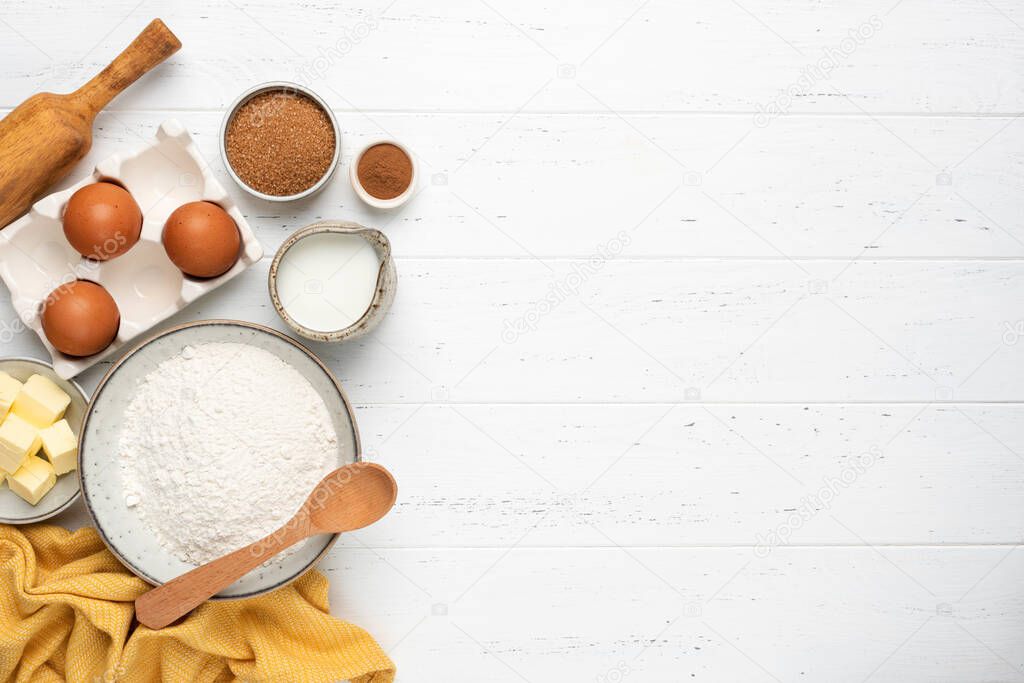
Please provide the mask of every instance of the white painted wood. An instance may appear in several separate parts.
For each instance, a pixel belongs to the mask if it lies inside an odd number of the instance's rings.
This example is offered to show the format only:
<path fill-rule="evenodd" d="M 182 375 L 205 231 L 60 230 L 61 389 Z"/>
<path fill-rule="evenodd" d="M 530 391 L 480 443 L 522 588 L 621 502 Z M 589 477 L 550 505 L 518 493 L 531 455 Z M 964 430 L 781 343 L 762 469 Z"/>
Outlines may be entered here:
<path fill-rule="evenodd" d="M 547 681 L 560 676 L 569 680 L 687 679 L 691 674 L 714 680 L 827 680 L 832 681 L 979 680 L 1014 681 L 1024 675 L 1021 647 L 1024 630 L 1024 594 L 1019 583 L 1022 559 L 1020 546 L 900 547 L 779 547 L 762 557 L 751 548 L 537 548 L 529 531 L 512 548 L 374 548 L 348 537 L 319 567 L 331 580 L 332 612 L 367 628 L 398 663 L 400 681 Z"/>
<path fill-rule="evenodd" d="M 1019 578 L 1024 566 L 1024 552 L 1001 547 L 781 549 L 761 559 L 746 549 L 552 549 L 519 546 L 513 550 L 371 550 L 350 547 L 324 564 L 332 583 L 333 610 L 370 628 L 401 665 L 399 680 L 468 682 L 685 680 L 746 681 L 1018 681 L 1023 675 L 1024 594 Z"/>
<path fill-rule="evenodd" d="M 373 445 L 370 457 L 389 464 L 405 487 L 395 515 L 359 535 L 371 546 L 508 546 L 530 530 L 530 545 L 589 546 L 770 545 L 773 531 L 800 545 L 857 543 L 844 524 L 869 543 L 882 544 L 1016 543 L 1024 536 L 1024 463 L 1020 405 L 700 406 L 685 405 L 489 406 L 368 407 L 358 412 L 365 442 Z M 952 515 L 946 513 L 955 500 L 973 501 Z M 456 477 L 438 473 L 455 473 L 468 461 L 478 465 Z"/>
<path fill-rule="evenodd" d="M 642 133 L 612 115 L 551 115 L 433 114 L 374 114 L 372 122 L 358 115 L 339 114 L 344 129 L 342 170 L 371 138 L 389 133 L 415 148 L 426 172 L 420 194 L 413 203 L 392 214 L 383 214 L 360 203 L 342 171 L 315 200 L 283 205 L 260 201 L 240 192 L 234 196 L 250 220 L 273 246 L 297 226 L 340 215 L 369 225 L 384 226 L 402 257 L 589 257 L 621 230 L 631 236 L 624 257 L 825 257 L 847 262 L 853 258 L 938 257 L 1024 257 L 1024 218 L 1018 197 L 1024 182 L 1024 124 L 1012 118 L 824 117 L 788 117 L 758 129 L 748 117 L 657 115 L 630 119 Z M 222 184 L 232 184 L 219 159 L 218 136 L 222 112 L 101 113 L 93 150 L 73 177 L 87 173 L 96 162 L 120 150 L 145 144 L 165 117 L 176 116 L 188 128 Z"/>
<path fill-rule="evenodd" d="M 1005 343 L 1006 325 L 1016 331 L 1024 273 L 1018 262 L 861 261 L 846 270 L 838 280 L 827 280 L 846 266 L 838 262 L 613 260 L 597 265 L 582 261 L 484 260 L 414 260 L 398 258 L 399 293 L 388 317 L 373 335 L 344 345 L 310 344 L 337 372 L 356 402 L 670 402 L 699 399 L 709 401 L 1003 401 L 1024 399 L 1024 344 Z M 286 329 L 268 302 L 265 286 L 267 259 L 171 319 L 167 324 L 199 318 L 238 317 Z M 38 339 L 26 331 L 9 343 L 10 353 L 38 354 Z M 0 303 L 0 321 L 14 319 L 8 300 Z M 95 382 L 105 365 L 99 364 L 82 376 Z"/>
<path fill-rule="evenodd" d="M 763 546 L 798 545 L 858 543 L 854 533 L 871 544 L 1014 544 L 1024 537 L 1024 456 L 1024 436 L 1019 432 L 1024 406 L 1012 405 L 642 405 L 435 405 L 357 405 L 357 418 L 367 457 L 388 465 L 400 482 L 401 494 L 393 514 L 358 535 L 361 543 L 376 548 L 413 547 L 507 547 L 527 536 L 532 546 Z M 80 510 L 66 520 L 76 526 L 86 519 Z M 951 515 L 946 512 L 957 500 L 971 501 Z"/>
<path fill-rule="evenodd" d="M 362 143 L 391 132 L 418 151 L 426 181 L 416 200 L 394 215 L 364 209 L 340 173 L 324 194 L 296 205 L 276 206 L 234 194 L 270 253 L 295 229 L 320 218 L 347 218 L 385 229 L 395 246 L 401 283 L 393 312 L 377 332 L 353 344 L 312 347 L 341 378 L 357 409 L 367 455 L 394 469 L 402 489 L 397 510 L 381 524 L 346 538 L 321 566 L 332 580 L 333 612 L 369 628 L 396 659 L 400 681 L 560 680 L 1009 681 L 1024 679 L 1024 594 L 1020 587 L 1024 462 L 1021 296 L 1024 292 L 1024 213 L 1021 209 L 1024 13 L 1009 0 L 822 2 L 743 0 L 738 2 L 452 3 L 170 2 L 159 7 L 123 0 L 94 5 L 8 0 L 0 11 L 0 107 L 4 111 L 37 90 L 67 90 L 91 76 L 157 12 L 181 36 L 186 48 L 100 115 L 94 149 L 65 185 L 110 153 L 139 144 L 168 116 L 182 120 L 225 183 L 216 141 L 223 106 L 254 82 L 303 76 L 335 107 L 344 129 L 342 172 Z M 284 329 L 268 304 L 265 261 L 170 322 L 213 317 L 242 318 Z M 0 348 L 4 355 L 42 355 L 38 341 L 16 331 L 7 297 L 0 297 Z M 800 80 L 826 53 L 837 57 L 830 77 Z M 842 39 L 874 16 L 873 34 L 848 51 Z M 72 528 L 88 522 L 80 504 L 56 521 Z M 80 378 L 92 389 L 103 367 Z M 795 83 L 792 102 L 778 100 Z"/>
<path fill-rule="evenodd" d="M 263 81 L 309 77 L 333 106 L 359 109 L 604 111 L 607 106 L 619 110 L 753 111 L 770 103 L 796 85 L 790 111 L 851 113 L 916 112 L 1020 112 L 1024 97 L 1019 67 L 1024 43 L 1020 6 L 1009 0 L 942 2 L 923 0 L 806 3 L 801 0 L 724 2 L 677 1 L 576 3 L 454 1 L 443 4 L 384 0 L 357 4 L 263 1 L 215 3 L 179 0 L 157 6 L 126 0 L 105 1 L 102 13 L 92 4 L 66 3 L 57 17 L 30 0 L 7 0 L 0 32 L 0 63 L 4 64 L 0 105 L 19 101 L 42 85 L 60 90 L 100 69 L 157 12 L 183 40 L 184 50 L 153 78 L 159 87 L 129 90 L 115 105 L 119 108 L 222 108 L 246 86 Z M 829 78 L 818 75 L 803 83 L 799 80 L 824 60 L 832 64 Z M 872 35 L 858 44 L 843 41 L 864 25 Z"/>

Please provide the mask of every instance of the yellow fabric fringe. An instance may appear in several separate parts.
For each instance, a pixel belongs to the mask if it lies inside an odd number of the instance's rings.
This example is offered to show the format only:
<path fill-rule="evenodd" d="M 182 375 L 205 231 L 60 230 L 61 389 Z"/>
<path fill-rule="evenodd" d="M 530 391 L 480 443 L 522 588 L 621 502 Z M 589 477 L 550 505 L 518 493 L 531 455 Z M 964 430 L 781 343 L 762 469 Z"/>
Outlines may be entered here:
<path fill-rule="evenodd" d="M 328 581 L 314 570 L 292 584 L 263 596 L 237 601 L 207 603 L 178 624 L 156 632 L 134 623 L 134 600 L 149 587 L 126 569 L 107 550 L 95 530 L 86 527 L 73 533 L 47 524 L 23 527 L 0 525 L 0 681 L 92 683 L 207 682 L 236 680 L 310 683 L 349 680 L 360 683 L 393 683 L 396 668 L 377 643 L 363 629 L 329 616 Z"/>

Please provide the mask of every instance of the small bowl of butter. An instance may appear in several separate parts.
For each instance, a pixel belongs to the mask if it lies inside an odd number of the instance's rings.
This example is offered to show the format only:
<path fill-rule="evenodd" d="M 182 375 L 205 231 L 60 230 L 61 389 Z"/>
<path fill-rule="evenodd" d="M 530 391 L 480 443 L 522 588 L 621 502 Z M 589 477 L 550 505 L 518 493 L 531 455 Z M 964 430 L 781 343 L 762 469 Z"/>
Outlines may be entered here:
<path fill-rule="evenodd" d="M 268 288 L 274 308 L 285 323 L 300 336 L 314 341 L 337 342 L 352 339 L 367 333 L 380 323 L 393 301 L 397 285 L 397 273 L 388 239 L 381 231 L 346 221 L 321 221 L 298 230 L 281 245 L 272 261 L 268 277 Z"/>
<path fill-rule="evenodd" d="M 11 524 L 27 524 L 43 521 L 66 510 L 80 495 L 78 468 L 78 440 L 88 402 L 88 396 L 77 383 L 60 378 L 48 362 L 32 358 L 0 358 L 0 522 Z"/>

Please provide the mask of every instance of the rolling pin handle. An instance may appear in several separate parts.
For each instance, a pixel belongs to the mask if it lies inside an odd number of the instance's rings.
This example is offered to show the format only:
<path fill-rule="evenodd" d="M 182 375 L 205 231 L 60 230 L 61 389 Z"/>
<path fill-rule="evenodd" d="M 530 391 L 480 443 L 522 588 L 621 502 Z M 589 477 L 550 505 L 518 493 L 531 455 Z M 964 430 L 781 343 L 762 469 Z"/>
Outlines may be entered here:
<path fill-rule="evenodd" d="M 87 110 L 87 114 L 90 119 L 116 96 L 140 77 L 181 48 L 181 42 L 160 19 L 154 19 L 114 61 L 88 82 L 72 94 L 73 99 Z"/>

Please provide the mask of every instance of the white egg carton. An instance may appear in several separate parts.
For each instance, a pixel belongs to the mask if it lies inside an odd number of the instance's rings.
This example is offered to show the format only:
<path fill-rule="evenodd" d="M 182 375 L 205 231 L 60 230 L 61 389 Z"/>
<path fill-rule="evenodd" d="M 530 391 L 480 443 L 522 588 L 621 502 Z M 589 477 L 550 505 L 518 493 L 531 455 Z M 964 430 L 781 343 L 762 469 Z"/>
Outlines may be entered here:
<path fill-rule="evenodd" d="M 29 213 L 0 231 L 0 275 L 10 291 L 13 305 L 23 323 L 36 332 L 51 356 L 56 373 L 63 378 L 73 377 L 126 345 L 131 340 L 234 277 L 263 257 L 263 250 L 236 204 L 216 179 L 181 122 L 171 119 L 162 123 L 153 142 L 130 154 L 112 156 L 97 164 L 92 174 L 65 190 L 48 195 L 34 204 Z M 64 238 L 62 218 L 68 199 L 79 187 L 102 180 L 112 180 L 129 191 L 143 212 L 143 223 L 140 240 L 127 252 L 106 262 L 84 259 Z M 102 352 L 88 357 L 70 357 L 55 349 L 44 336 L 40 318 L 40 306 L 52 290 L 73 279 L 86 279 L 102 284 L 116 301 L 122 319 L 116 340 Z M 241 238 L 240 259 L 223 276 L 199 280 L 183 274 L 167 257 L 161 242 L 162 229 L 169 214 L 184 203 L 206 200 L 223 207 L 237 224 Z"/>

